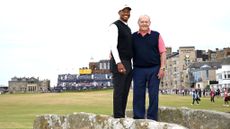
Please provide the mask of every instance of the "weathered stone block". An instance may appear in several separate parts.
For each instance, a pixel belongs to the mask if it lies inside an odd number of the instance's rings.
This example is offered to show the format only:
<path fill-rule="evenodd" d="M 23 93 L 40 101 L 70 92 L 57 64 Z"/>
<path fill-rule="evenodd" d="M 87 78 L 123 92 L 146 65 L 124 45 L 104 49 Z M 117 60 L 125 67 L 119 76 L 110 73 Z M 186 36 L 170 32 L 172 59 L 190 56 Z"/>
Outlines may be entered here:
<path fill-rule="evenodd" d="M 35 129 L 156 129 L 154 128 L 161 129 L 187 129 L 184 127 L 179 125 L 162 122 L 158 122 L 151 120 L 143 120 L 145 119 L 139 120 L 135 120 L 131 118 L 127 118 L 115 119 L 112 117 L 105 115 L 97 115 L 89 113 L 75 113 L 68 115 L 64 116 L 52 115 L 45 115 L 36 117 L 33 127 Z"/>
<path fill-rule="evenodd" d="M 187 128 L 192 129 L 230 129 L 230 114 L 221 112 L 205 110 L 198 110 L 186 108 L 159 107 L 159 122 L 153 121 L 154 120 L 142 119 L 136 120 L 132 118 L 132 111 L 126 111 L 127 118 L 115 119 L 113 117 L 106 115 L 98 115 L 90 113 L 75 113 L 68 115 L 45 115 L 36 117 L 33 127 L 35 129 L 183 129 Z"/>
<path fill-rule="evenodd" d="M 206 110 L 191 109 L 184 107 L 180 108 L 166 107 L 159 107 L 158 118 L 159 121 L 164 122 L 173 123 L 181 125 L 186 127 L 190 129 L 230 129 L 230 114 L 228 113 L 214 111 Z M 130 109 L 126 114 L 127 116 L 132 118 L 133 117 L 132 112 Z"/>

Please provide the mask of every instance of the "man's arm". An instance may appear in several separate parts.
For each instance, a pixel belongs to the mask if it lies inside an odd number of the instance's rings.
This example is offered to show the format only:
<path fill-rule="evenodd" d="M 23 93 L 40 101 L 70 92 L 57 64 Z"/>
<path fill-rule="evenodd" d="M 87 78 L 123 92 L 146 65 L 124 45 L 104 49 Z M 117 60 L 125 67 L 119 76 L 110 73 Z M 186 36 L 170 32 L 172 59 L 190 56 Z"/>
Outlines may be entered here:
<path fill-rule="evenodd" d="M 166 50 L 164 42 L 160 34 L 159 37 L 159 41 L 157 42 L 159 42 L 158 46 L 160 54 L 160 64 L 161 62 L 159 73 L 158 74 L 158 78 L 161 79 L 164 77 L 165 68 L 166 62 Z"/>
<path fill-rule="evenodd" d="M 161 64 L 160 69 L 165 70 L 166 60 L 166 52 L 164 52 L 160 54 L 160 58 Z"/>
<path fill-rule="evenodd" d="M 108 35 L 110 46 L 111 52 L 114 58 L 116 64 L 121 62 L 118 51 L 117 47 L 118 41 L 118 29 L 116 25 L 115 24 L 111 24 L 108 31 L 109 35 Z"/>
<path fill-rule="evenodd" d="M 123 73 L 127 72 L 126 71 L 125 67 L 124 66 L 121 61 L 117 47 L 118 41 L 118 29 L 116 25 L 114 24 L 112 24 L 109 29 L 108 31 L 109 35 L 108 38 L 109 38 L 111 53 L 114 59 L 116 64 L 117 64 L 117 68 L 118 72 Z"/>

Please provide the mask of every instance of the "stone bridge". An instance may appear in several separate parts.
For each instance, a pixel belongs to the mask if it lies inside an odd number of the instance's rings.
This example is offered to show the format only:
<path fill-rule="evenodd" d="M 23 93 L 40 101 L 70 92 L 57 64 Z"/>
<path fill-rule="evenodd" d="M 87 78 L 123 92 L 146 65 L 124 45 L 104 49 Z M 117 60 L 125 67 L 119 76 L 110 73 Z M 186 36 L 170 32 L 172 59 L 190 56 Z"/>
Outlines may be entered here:
<path fill-rule="evenodd" d="M 153 121 L 154 120 L 142 119 L 138 120 L 132 119 L 132 111 L 127 111 L 127 118 L 115 119 L 113 117 L 106 115 L 98 115 L 90 113 L 85 113 L 83 112 L 66 115 L 62 115 L 48 114 L 47 115 L 37 116 L 34 122 L 33 128 L 36 129 L 188 129 L 230 129 L 230 114 L 221 112 L 205 110 L 198 110 L 186 108 L 159 107 L 159 122 Z"/>

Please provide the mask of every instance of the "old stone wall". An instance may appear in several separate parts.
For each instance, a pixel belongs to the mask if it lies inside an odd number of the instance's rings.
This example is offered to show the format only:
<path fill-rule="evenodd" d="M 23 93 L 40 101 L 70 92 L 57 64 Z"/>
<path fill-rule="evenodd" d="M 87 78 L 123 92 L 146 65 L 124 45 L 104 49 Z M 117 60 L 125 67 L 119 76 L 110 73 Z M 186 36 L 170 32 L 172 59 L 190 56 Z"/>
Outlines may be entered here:
<path fill-rule="evenodd" d="M 158 118 L 159 121 L 164 122 L 173 123 L 181 125 L 186 127 L 190 129 L 230 129 L 230 113 L 218 112 L 216 111 L 206 110 L 190 109 L 185 107 L 180 108 L 166 107 L 159 107 Z M 132 118 L 132 111 L 127 111 L 127 116 Z"/>
<path fill-rule="evenodd" d="M 187 129 L 185 128 L 194 129 L 230 129 L 230 114 L 221 112 L 202 110 L 197 110 L 184 108 L 159 107 L 159 122 L 151 120 L 144 119 L 136 120 L 132 119 L 132 111 L 127 111 L 127 118 L 115 119 L 113 117 L 106 115 L 98 115 L 90 113 L 75 113 L 68 115 L 58 115 L 52 114 L 37 116 L 34 122 L 33 128 L 36 129 Z"/>
<path fill-rule="evenodd" d="M 36 117 L 35 121 L 34 122 L 33 129 L 187 129 L 184 127 L 179 125 L 168 123 L 162 122 L 158 122 L 151 120 L 143 120 L 145 119 L 139 120 L 135 120 L 131 118 L 127 118 L 115 119 L 113 117 L 106 115 L 98 115 L 89 113 L 85 113 L 81 112 L 83 113 L 76 113 L 68 115 L 63 116 L 57 115 L 45 115 Z"/>

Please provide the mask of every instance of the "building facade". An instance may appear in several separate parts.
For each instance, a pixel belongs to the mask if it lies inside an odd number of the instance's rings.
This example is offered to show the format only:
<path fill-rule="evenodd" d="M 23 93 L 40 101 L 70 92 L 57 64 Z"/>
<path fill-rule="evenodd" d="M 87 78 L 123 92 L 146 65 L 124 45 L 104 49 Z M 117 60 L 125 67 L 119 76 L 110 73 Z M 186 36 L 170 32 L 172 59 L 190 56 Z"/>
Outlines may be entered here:
<path fill-rule="evenodd" d="M 93 70 L 92 71 L 92 73 L 107 74 L 111 73 L 110 70 L 110 60 L 101 60 L 98 62 L 89 62 L 89 69 Z"/>
<path fill-rule="evenodd" d="M 229 48 L 218 49 L 217 47 L 215 51 L 209 50 L 208 51 L 208 55 L 209 61 L 219 61 L 219 62 L 223 60 L 225 58 L 229 57 L 230 55 L 230 48 L 228 47 Z"/>
<path fill-rule="evenodd" d="M 189 46 L 187 47 L 180 47 L 178 51 L 179 52 L 174 52 L 170 54 L 167 54 L 166 67 L 165 77 L 162 79 L 161 84 L 161 89 L 178 89 L 185 88 L 190 86 L 190 81 L 188 75 L 187 69 L 190 64 L 196 60 L 195 46 Z"/>
<path fill-rule="evenodd" d="M 220 62 L 216 62 L 215 60 L 215 62 L 211 61 L 207 62 L 208 61 L 205 61 L 201 62 L 195 62 L 190 65 L 188 69 L 189 79 L 191 84 L 195 83 L 195 87 L 197 87 L 197 85 L 200 85 L 200 88 L 203 89 L 207 87 L 208 86 L 210 86 L 210 82 L 215 82 L 216 80 L 216 70 L 219 68 L 221 68 L 221 64 Z"/>
<path fill-rule="evenodd" d="M 23 77 L 23 78 L 14 77 L 9 81 L 8 82 L 8 87 L 9 85 L 8 89 L 9 93 L 34 93 L 45 92 L 49 92 L 50 88 L 50 80 L 44 80 L 40 81 L 39 78 L 33 78 L 35 77 L 27 78 Z"/>
<path fill-rule="evenodd" d="M 223 88 L 230 88 L 230 57 L 223 59 L 222 63 L 222 67 L 217 70 L 216 73 L 216 77 L 218 82 L 218 86 L 216 87 Z"/>
<path fill-rule="evenodd" d="M 193 83 L 198 84 L 203 88 L 210 84 L 210 80 L 213 84 L 214 83 L 218 82 L 217 75 L 219 78 L 219 82 L 222 86 L 222 82 L 224 82 L 224 85 L 228 85 L 226 81 L 228 81 L 225 77 L 226 77 L 230 76 L 228 71 L 229 67 L 225 65 L 230 62 L 226 61 L 223 66 L 222 70 L 216 71 L 217 69 L 221 68 L 221 61 L 226 58 L 230 56 L 230 48 L 216 49 L 215 51 L 209 50 L 207 52 L 204 50 L 195 50 L 195 47 L 191 46 L 186 46 L 184 47 L 179 47 L 179 49 L 177 52 L 173 52 L 172 53 L 171 48 L 167 48 L 167 53 L 166 68 L 165 75 L 164 79 L 161 80 L 161 89 L 177 89 L 190 88 Z M 225 78 L 225 79 L 220 80 L 221 78 Z"/>
<path fill-rule="evenodd" d="M 79 74 L 60 74 L 58 75 L 58 79 L 57 86 L 54 88 L 57 90 L 61 91 L 78 90 L 76 91 L 82 90 L 101 89 L 112 88 L 112 75 L 110 71 L 110 61 L 108 60 L 101 60 L 98 62 L 93 61 L 89 62 L 89 68 L 85 67 L 80 69 L 79 72 Z"/>

